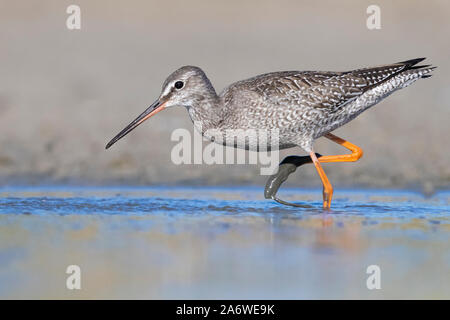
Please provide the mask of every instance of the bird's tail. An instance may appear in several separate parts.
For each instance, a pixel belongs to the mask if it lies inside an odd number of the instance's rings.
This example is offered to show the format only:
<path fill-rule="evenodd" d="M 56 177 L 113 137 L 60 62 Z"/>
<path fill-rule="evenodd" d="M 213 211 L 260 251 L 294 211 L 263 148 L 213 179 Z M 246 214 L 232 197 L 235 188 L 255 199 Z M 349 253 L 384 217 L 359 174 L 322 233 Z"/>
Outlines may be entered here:
<path fill-rule="evenodd" d="M 432 76 L 431 72 L 437 67 L 428 64 L 418 65 L 422 61 L 426 58 L 420 58 L 404 61 L 397 64 L 402 64 L 406 67 L 396 75 L 402 76 L 403 79 L 407 79 L 401 87 L 403 88 L 408 86 L 414 82 L 418 79 L 423 78 L 428 78 Z"/>
<path fill-rule="evenodd" d="M 429 73 L 436 68 L 438 68 L 429 64 L 425 65 L 416 65 L 420 62 L 426 59 L 427 58 L 418 58 L 416 59 L 415 59 L 404 61 L 397 64 L 405 64 L 405 69 L 401 72 L 405 72 L 410 71 L 413 73 L 415 73 L 422 78 L 428 78 L 432 76 L 433 75 Z"/>
<path fill-rule="evenodd" d="M 364 89 L 365 91 L 370 89 L 390 80 L 395 77 L 401 76 L 402 84 L 399 84 L 399 88 L 407 86 L 416 80 L 422 78 L 429 78 L 431 75 L 431 71 L 437 67 L 429 65 L 417 65 L 426 58 L 418 58 L 392 64 L 355 70 L 350 73 L 365 80 L 368 85 Z"/>

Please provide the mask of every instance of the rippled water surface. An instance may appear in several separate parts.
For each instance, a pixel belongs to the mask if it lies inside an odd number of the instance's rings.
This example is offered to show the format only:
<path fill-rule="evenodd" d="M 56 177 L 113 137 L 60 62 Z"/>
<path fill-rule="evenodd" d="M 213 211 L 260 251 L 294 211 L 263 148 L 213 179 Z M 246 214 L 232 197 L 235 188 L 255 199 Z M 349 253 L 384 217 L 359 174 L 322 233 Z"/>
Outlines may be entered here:
<path fill-rule="evenodd" d="M 62 187 L 2 187 L 0 191 L 0 297 L 5 298 L 227 298 L 296 298 L 450 298 L 450 192 L 441 192 L 427 198 L 418 193 L 383 190 L 336 190 L 332 210 L 325 214 L 321 209 L 321 190 L 287 189 L 282 192 L 282 199 L 312 205 L 308 208 L 286 207 L 262 198 L 262 188 L 252 187 L 225 188 L 211 187 L 182 188 L 178 187 L 148 188 L 112 187 L 108 188 Z M 77 264 L 82 270 L 82 290 L 66 289 L 66 267 Z M 368 265 L 378 265 L 381 271 L 381 290 L 369 290 L 366 285 Z"/>

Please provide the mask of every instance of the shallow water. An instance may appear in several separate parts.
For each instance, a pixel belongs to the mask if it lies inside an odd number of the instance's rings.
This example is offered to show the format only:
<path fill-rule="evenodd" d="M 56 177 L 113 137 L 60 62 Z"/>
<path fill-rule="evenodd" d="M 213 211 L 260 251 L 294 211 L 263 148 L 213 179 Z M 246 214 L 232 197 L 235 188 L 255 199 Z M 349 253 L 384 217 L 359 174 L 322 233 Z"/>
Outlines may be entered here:
<path fill-rule="evenodd" d="M 217 187 L 189 188 L 174 187 L 142 188 L 119 187 L 95 188 L 58 186 L 54 187 L 0 187 L 0 298 L 210 298 L 265 298 L 269 299 L 296 298 L 450 298 L 450 192 L 441 192 L 427 198 L 418 193 L 386 190 L 336 190 L 331 211 L 325 214 L 321 209 L 321 190 L 287 189 L 279 193 L 284 200 L 310 204 L 312 208 L 296 208 L 283 206 L 263 198 L 261 187 L 221 188 Z M 69 265 L 79 265 L 82 273 L 82 290 L 67 290 L 65 269 Z M 366 285 L 368 265 L 378 265 L 381 271 L 381 289 L 369 290 Z"/>

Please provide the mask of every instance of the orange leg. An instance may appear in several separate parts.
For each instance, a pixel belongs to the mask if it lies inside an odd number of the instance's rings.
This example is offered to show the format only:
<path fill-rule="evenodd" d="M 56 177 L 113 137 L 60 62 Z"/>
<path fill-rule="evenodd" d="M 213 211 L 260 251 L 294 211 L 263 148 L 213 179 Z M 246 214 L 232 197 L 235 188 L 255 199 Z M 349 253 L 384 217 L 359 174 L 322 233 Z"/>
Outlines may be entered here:
<path fill-rule="evenodd" d="M 314 151 L 310 151 L 310 156 L 318 172 L 323 184 L 323 207 L 324 209 L 328 209 L 330 208 L 333 191 L 333 190 L 332 186 L 327 177 L 319 161 L 316 156 Z"/>
<path fill-rule="evenodd" d="M 334 142 L 339 144 L 353 152 L 351 154 L 323 156 L 318 159 L 321 163 L 330 162 L 352 162 L 356 161 L 362 157 L 363 153 L 362 149 L 355 145 L 330 133 L 329 133 L 324 136 Z"/>
<path fill-rule="evenodd" d="M 328 132 L 325 137 L 343 146 L 353 152 L 351 154 L 339 155 L 322 156 L 319 158 L 316 157 L 314 151 L 310 152 L 310 156 L 318 172 L 323 184 L 323 206 L 326 210 L 330 208 L 333 192 L 333 188 L 326 175 L 320 163 L 333 162 L 351 162 L 356 161 L 362 157 L 363 153 L 362 149 L 357 146 L 334 135 Z"/>

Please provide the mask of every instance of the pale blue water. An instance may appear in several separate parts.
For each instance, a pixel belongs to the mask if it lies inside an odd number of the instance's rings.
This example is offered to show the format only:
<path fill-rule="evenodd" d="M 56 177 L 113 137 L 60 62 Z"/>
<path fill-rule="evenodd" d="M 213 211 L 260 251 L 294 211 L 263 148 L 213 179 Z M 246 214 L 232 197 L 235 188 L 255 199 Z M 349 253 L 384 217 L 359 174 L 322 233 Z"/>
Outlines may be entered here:
<path fill-rule="evenodd" d="M 450 192 L 439 192 L 428 198 L 416 192 L 381 190 L 346 190 L 338 189 L 335 193 L 331 212 L 325 213 L 321 208 L 321 190 L 286 189 L 279 193 L 283 199 L 309 204 L 311 208 L 286 207 L 263 198 L 261 187 L 109 187 L 105 188 L 54 186 L 50 187 L 0 187 L 0 297 L 47 298 L 320 298 L 450 298 Z M 65 289 L 65 268 L 71 264 L 79 264 L 83 271 L 83 289 L 78 292 Z M 368 265 L 379 265 L 382 273 L 382 289 L 368 290 L 366 284 Z"/>
<path fill-rule="evenodd" d="M 294 202 L 310 205 L 312 208 L 298 208 L 281 205 L 273 201 L 263 199 L 261 187 L 163 187 L 69 187 L 63 186 L 47 187 L 0 187 L 0 213 L 13 214 L 57 214 L 61 215 L 76 214 L 173 215 L 180 217 L 188 216 L 233 214 L 245 215 L 286 214 L 292 217 L 298 217 L 309 214 L 321 214 L 321 190 L 289 188 L 279 193 Z M 450 192 L 439 192 L 431 197 L 424 197 L 421 193 L 391 190 L 344 190 L 335 191 L 331 214 L 358 215 L 367 216 L 404 218 L 403 214 L 407 214 L 409 218 L 421 217 L 425 214 L 436 216 L 448 216 Z M 295 201 L 294 197 L 299 197 L 300 201 Z"/>

